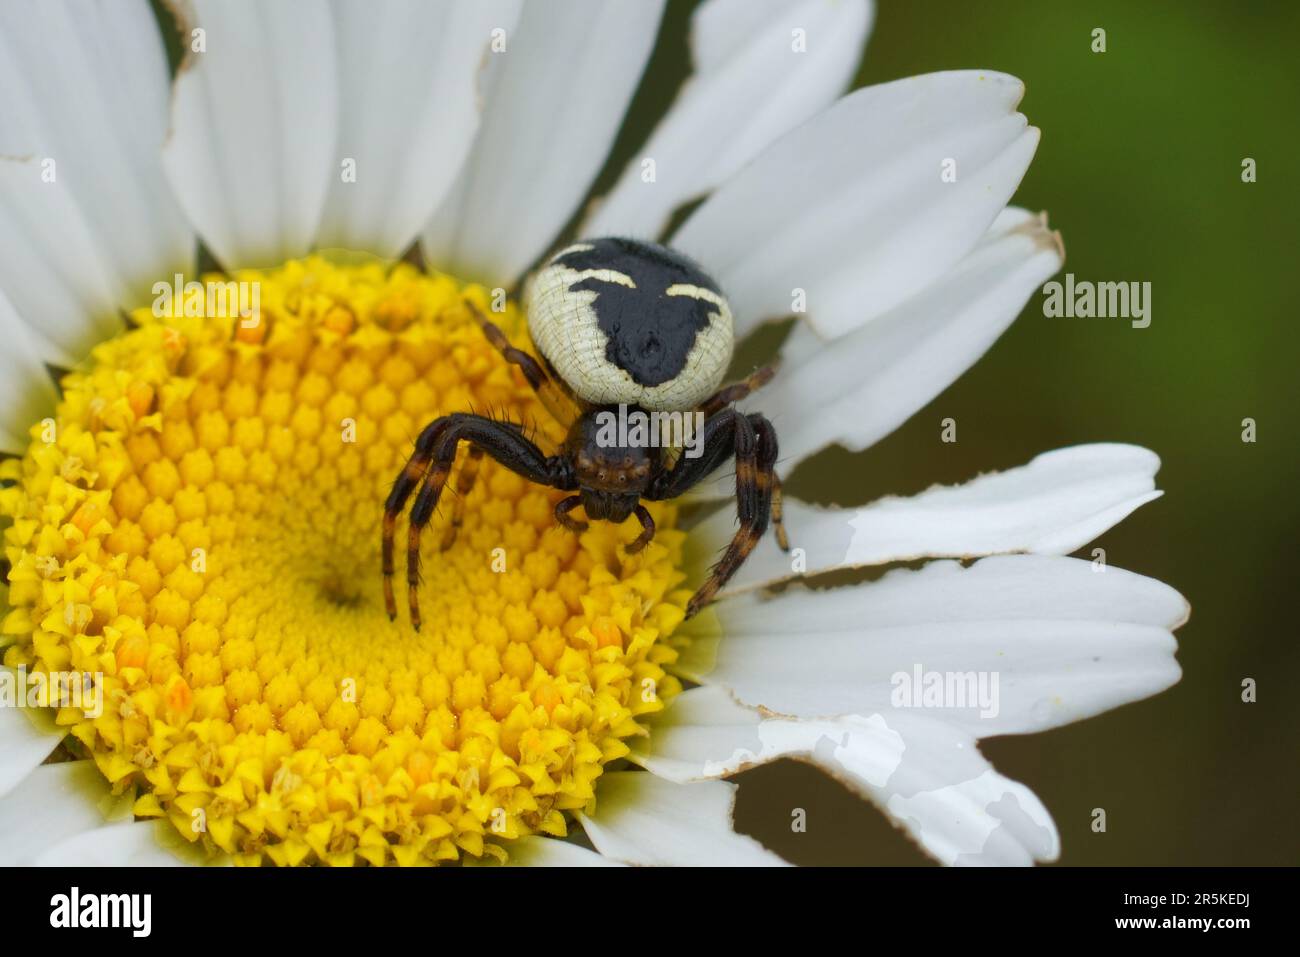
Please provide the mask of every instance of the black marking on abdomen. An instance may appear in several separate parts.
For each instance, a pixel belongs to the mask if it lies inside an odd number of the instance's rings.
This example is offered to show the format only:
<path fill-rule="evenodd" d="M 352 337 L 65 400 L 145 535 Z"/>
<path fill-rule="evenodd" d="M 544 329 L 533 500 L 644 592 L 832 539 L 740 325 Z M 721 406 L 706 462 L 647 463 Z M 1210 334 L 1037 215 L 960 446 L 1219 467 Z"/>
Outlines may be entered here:
<path fill-rule="evenodd" d="M 672 380 L 681 373 L 701 331 L 708 327 L 717 304 L 687 295 L 667 295 L 667 289 L 676 285 L 693 285 L 721 295 L 716 283 L 688 258 L 656 244 L 621 238 L 584 240 L 589 249 L 576 249 L 557 258 L 554 262 L 577 271 L 607 269 L 627 276 L 635 284 L 635 288 L 593 277 L 582 278 L 568 287 L 570 291 L 592 291 L 597 294 L 593 304 L 599 327 L 607 338 L 606 358 L 640 385 L 651 388 Z"/>

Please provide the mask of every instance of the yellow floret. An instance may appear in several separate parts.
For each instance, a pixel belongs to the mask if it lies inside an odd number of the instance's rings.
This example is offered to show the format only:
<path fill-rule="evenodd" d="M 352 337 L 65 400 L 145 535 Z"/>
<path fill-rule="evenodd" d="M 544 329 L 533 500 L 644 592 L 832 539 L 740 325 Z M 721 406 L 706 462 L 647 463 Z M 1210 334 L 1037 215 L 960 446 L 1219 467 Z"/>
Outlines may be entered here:
<path fill-rule="evenodd" d="M 520 835 L 567 833 L 566 813 L 589 806 L 604 764 L 629 753 L 623 739 L 647 732 L 637 719 L 661 708 L 680 686 L 660 667 L 675 654 L 664 641 L 681 619 L 683 541 L 670 506 L 651 506 L 659 532 L 655 547 L 629 557 L 619 548 L 640 529 L 596 523 L 579 539 L 553 524 L 557 498 L 485 459 L 454 547 L 438 551 L 454 499 L 451 493 L 424 538 L 423 631 L 387 619 L 381 592 L 379 549 L 383 502 L 422 425 L 442 414 L 477 408 L 527 423 L 548 421 L 519 372 L 507 366 L 462 307 L 459 283 L 405 266 L 342 266 L 311 258 L 229 277 L 260 284 L 262 322 L 246 330 L 236 317 L 134 317 L 137 328 L 98 347 L 85 367 L 66 376 L 52 445 L 38 428 L 0 503 L 11 575 L 5 663 L 35 671 L 76 670 L 94 675 L 106 705 L 98 716 L 64 709 L 72 733 L 118 792 L 133 792 L 137 816 L 168 819 L 185 839 L 248 864 L 441 863 L 475 856 L 501 860 Z M 523 321 L 513 303 L 494 319 L 522 345 Z"/>

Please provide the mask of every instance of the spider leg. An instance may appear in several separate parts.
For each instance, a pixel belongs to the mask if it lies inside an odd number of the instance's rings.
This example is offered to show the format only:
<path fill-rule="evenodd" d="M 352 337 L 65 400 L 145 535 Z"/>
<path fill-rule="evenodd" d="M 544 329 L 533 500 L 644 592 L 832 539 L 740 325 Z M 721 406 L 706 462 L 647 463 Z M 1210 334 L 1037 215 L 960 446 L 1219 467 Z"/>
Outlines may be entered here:
<path fill-rule="evenodd" d="M 454 503 L 451 519 L 440 546 L 440 552 L 450 548 L 454 542 L 463 523 L 467 498 L 474 488 L 484 453 L 480 447 L 471 445 L 457 477 L 456 490 L 457 497 Z"/>
<path fill-rule="evenodd" d="M 734 455 L 735 443 L 733 435 L 735 418 L 743 416 L 734 409 L 728 408 L 705 421 L 700 442 L 701 453 L 696 457 L 682 456 L 672 466 L 661 471 L 651 483 L 643 497 L 656 501 L 666 500 L 678 497 L 707 477 Z"/>
<path fill-rule="evenodd" d="M 487 318 L 471 300 L 465 299 L 466 305 L 489 341 L 501 354 L 506 361 L 519 367 L 525 378 L 551 416 L 567 431 L 577 418 L 578 410 L 570 398 L 534 357 L 512 345 L 502 330 Z"/>
<path fill-rule="evenodd" d="M 770 516 L 778 546 L 784 552 L 790 552 L 790 545 L 787 531 L 784 523 L 782 487 L 780 477 L 773 471 L 771 476 L 772 486 Z"/>
<path fill-rule="evenodd" d="M 724 386 L 707 399 L 695 409 L 693 413 L 700 414 L 706 421 L 729 406 L 744 399 L 769 382 L 774 376 L 777 370 L 777 363 L 771 363 L 758 369 L 742 380 Z M 676 468 L 682 456 L 683 449 L 679 447 L 669 447 L 666 452 L 664 461 L 666 468 L 671 470 Z"/>
<path fill-rule="evenodd" d="M 392 550 L 395 524 L 415 486 L 421 485 L 410 515 L 407 557 L 408 596 L 413 626 L 418 630 L 420 623 L 418 600 L 420 535 L 432 516 L 455 459 L 459 443 L 464 440 L 531 482 L 562 489 L 576 488 L 570 465 L 561 456 L 547 456 L 512 424 L 464 413 L 455 413 L 435 420 L 426 427 L 417 440 L 415 451 L 394 486 L 385 507 L 383 545 L 383 564 L 386 607 L 392 619 L 396 614 L 391 581 L 393 571 Z"/>
<path fill-rule="evenodd" d="M 642 530 L 638 536 L 625 547 L 625 552 L 630 555 L 639 553 L 653 540 L 656 528 L 653 518 L 647 509 L 642 505 L 638 503 L 635 509 L 635 513 L 641 524 Z"/>
<path fill-rule="evenodd" d="M 739 527 L 732 541 L 714 566 L 709 576 L 688 602 L 686 616 L 691 617 L 713 600 L 716 594 L 740 566 L 759 541 L 766 526 L 770 509 L 770 483 L 765 497 L 759 482 L 758 441 L 752 424 L 745 416 L 737 415 L 734 419 L 734 439 L 736 470 L 736 496 Z"/>
<path fill-rule="evenodd" d="M 774 429 L 766 418 L 758 414 L 745 415 L 728 406 L 705 422 L 704 453 L 696 459 L 683 459 L 674 471 L 662 473 L 661 480 L 654 483 L 647 497 L 655 499 L 676 497 L 704 478 L 720 465 L 729 452 L 735 457 L 737 513 L 740 525 L 731 543 L 713 568 L 709 577 L 691 598 L 687 607 L 687 617 L 691 617 L 712 600 L 743 563 L 764 534 L 774 510 L 774 498 L 779 488 L 774 469 L 778 449 Z M 778 543 L 785 537 L 783 528 L 777 528 Z M 777 502 L 775 510 L 779 519 L 781 506 Z"/>
<path fill-rule="evenodd" d="M 386 501 L 383 514 L 381 556 L 385 605 L 390 620 L 396 619 L 396 606 L 392 580 L 394 573 L 394 540 L 397 519 L 404 510 L 409 496 L 422 481 L 430 463 L 434 439 L 433 430 L 446 420 L 439 419 L 427 426 L 418 439 L 414 450 L 394 484 Z"/>
<path fill-rule="evenodd" d="M 588 529 L 588 522 L 572 519 L 568 513 L 582 503 L 580 496 L 572 495 L 558 502 L 555 507 L 554 514 L 557 521 L 564 527 L 572 532 L 580 534 Z"/>
<path fill-rule="evenodd" d="M 772 452 L 772 463 L 766 468 L 767 479 L 770 483 L 770 518 L 778 546 L 783 551 L 788 552 L 790 548 L 788 537 L 783 518 L 783 502 L 781 481 L 774 468 L 776 452 L 778 446 L 775 432 L 769 420 L 760 415 L 751 415 L 750 420 L 753 425 L 761 448 L 770 448 Z M 763 480 L 763 471 L 761 464 L 763 457 L 760 452 L 760 462 L 759 481 Z"/>
<path fill-rule="evenodd" d="M 747 397 L 769 382 L 774 376 L 777 370 L 777 364 L 771 363 L 758 369 L 741 381 L 724 386 L 712 396 L 704 401 L 697 409 L 707 418 L 716 414 L 726 407 Z"/>

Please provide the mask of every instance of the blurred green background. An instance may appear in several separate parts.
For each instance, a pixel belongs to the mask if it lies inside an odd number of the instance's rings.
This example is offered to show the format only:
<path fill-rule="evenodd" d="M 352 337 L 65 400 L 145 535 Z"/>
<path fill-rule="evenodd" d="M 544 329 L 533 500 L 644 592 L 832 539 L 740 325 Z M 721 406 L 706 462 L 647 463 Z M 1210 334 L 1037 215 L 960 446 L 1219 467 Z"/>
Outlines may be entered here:
<path fill-rule="evenodd" d="M 1081 442 L 1126 441 L 1150 447 L 1164 459 L 1156 482 L 1166 493 L 1098 540 L 1110 563 L 1167 581 L 1190 599 L 1192 621 L 1178 632 L 1183 681 L 1159 696 L 1051 733 L 986 741 L 981 748 L 1002 772 L 1033 787 L 1053 814 L 1062 837 L 1062 864 L 1300 864 L 1297 673 L 1300 669 L 1294 614 L 1300 522 L 1297 444 L 1292 416 L 1299 395 L 1295 277 L 1300 99 L 1300 4 L 1205 2 L 1047 4 L 1022 0 L 986 3 L 880 0 L 857 86 L 943 69 L 992 68 L 1021 76 L 1029 90 L 1020 108 L 1044 135 L 1015 203 L 1046 211 L 1065 237 L 1068 270 L 1081 280 L 1152 282 L 1152 324 L 1136 330 L 1123 320 L 1044 318 L 1039 294 L 983 360 L 900 430 L 859 456 L 833 449 L 793 476 L 792 488 L 805 499 L 856 504 L 1021 464 L 1041 451 Z M 738 824 L 796 863 L 923 864 L 925 858 L 877 812 L 809 766 L 784 761 L 741 776 Z M 613 181 L 686 76 L 689 3 L 671 0 L 662 41 L 598 188 Z M 796 805 L 808 811 L 808 832 L 791 834 L 789 814 Z M 939 421 L 957 418 L 959 442 L 941 444 Z M 1241 702 L 1241 681 L 1258 681 L 1258 703 Z M 1091 832 L 1091 810 L 1107 809 L 1107 832 Z M 1257 160 L 1257 183 L 1240 181 L 1245 156 Z M 1245 417 L 1258 422 L 1257 443 L 1240 440 Z M 1095 27 L 1106 29 L 1106 53 L 1090 50 Z"/>

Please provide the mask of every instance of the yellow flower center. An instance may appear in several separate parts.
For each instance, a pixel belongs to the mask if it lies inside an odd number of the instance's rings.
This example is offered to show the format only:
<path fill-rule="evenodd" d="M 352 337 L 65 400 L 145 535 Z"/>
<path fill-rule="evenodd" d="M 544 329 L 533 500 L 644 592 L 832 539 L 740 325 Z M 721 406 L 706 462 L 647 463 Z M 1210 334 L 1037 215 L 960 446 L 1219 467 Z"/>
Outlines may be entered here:
<path fill-rule="evenodd" d="M 119 793 L 134 789 L 137 817 L 167 817 L 183 837 L 246 863 L 408 864 L 508 856 L 509 839 L 532 833 L 564 836 L 572 810 L 590 807 L 602 767 L 628 753 L 624 738 L 647 733 L 638 719 L 663 708 L 680 687 L 661 667 L 676 655 L 664 640 L 683 619 L 683 538 L 670 507 L 653 508 L 659 535 L 643 553 L 627 557 L 621 548 L 640 528 L 596 523 L 580 538 L 556 526 L 551 510 L 561 494 L 534 486 L 485 459 L 454 545 L 439 551 L 455 500 L 455 476 L 424 539 L 423 630 L 384 614 L 379 553 L 383 501 L 425 423 L 448 412 L 474 410 L 536 425 L 539 443 L 560 439 L 523 379 L 482 336 L 463 298 L 489 309 L 487 291 L 406 266 L 342 265 L 311 258 L 219 279 L 257 285 L 259 311 L 213 315 L 211 294 L 181 296 L 166 310 L 139 310 L 132 330 L 96 348 L 85 367 L 66 376 L 57 416 L 35 427 L 27 454 L 0 467 L 16 483 L 0 491 L 10 583 L 4 664 L 32 673 L 91 675 L 95 693 L 56 714 Z M 493 318 L 522 346 L 523 322 L 511 303 Z"/>

